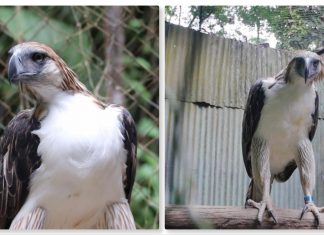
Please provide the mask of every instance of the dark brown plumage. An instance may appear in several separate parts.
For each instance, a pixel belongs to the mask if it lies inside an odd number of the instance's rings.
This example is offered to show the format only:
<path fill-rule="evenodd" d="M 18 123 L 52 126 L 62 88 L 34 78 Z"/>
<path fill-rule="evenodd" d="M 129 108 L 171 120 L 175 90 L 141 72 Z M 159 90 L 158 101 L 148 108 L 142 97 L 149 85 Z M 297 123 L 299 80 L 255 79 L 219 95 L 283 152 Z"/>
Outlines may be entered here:
<path fill-rule="evenodd" d="M 122 119 L 123 129 L 122 133 L 123 137 L 124 147 L 125 148 L 127 152 L 126 169 L 126 174 L 124 180 L 124 188 L 126 197 L 130 203 L 132 190 L 134 184 L 136 171 L 136 165 L 137 159 L 136 161 L 137 143 L 137 137 L 135 125 L 134 121 L 131 115 L 126 109 L 121 106 L 114 105 L 115 108 L 121 109 L 122 115 Z"/>
<path fill-rule="evenodd" d="M 11 221 L 17 213 L 23 204 L 28 194 L 28 188 L 29 178 L 32 172 L 40 166 L 41 159 L 37 154 L 37 149 L 39 142 L 39 138 L 35 135 L 31 134 L 32 131 L 39 128 L 39 122 L 33 115 L 33 111 L 28 110 L 18 113 L 8 125 L 1 139 L 0 144 L 0 201 L 1 205 L 0 210 L 0 223 L 2 228 L 9 228 Z"/>

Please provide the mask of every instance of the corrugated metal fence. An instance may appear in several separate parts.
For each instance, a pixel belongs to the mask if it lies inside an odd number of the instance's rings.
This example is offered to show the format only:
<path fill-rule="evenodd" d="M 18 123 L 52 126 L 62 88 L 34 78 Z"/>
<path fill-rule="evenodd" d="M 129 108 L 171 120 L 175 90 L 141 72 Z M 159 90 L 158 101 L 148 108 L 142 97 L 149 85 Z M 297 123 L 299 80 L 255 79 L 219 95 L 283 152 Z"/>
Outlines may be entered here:
<path fill-rule="evenodd" d="M 277 50 L 201 33 L 185 28 L 169 24 L 166 24 L 166 134 L 166 204 L 235 205 L 240 206 L 244 205 L 245 196 L 249 183 L 249 179 L 244 166 L 241 150 L 241 126 L 244 108 L 250 86 L 258 79 L 275 75 L 286 66 L 291 56 L 287 51 Z M 296 170 L 291 178 L 285 183 L 274 182 L 272 196 L 275 206 L 285 208 L 301 208 L 303 204 L 303 195 L 300 183 L 298 170 Z M 324 120 L 324 110 L 321 106 L 318 128 L 313 143 L 316 160 L 317 175 L 316 188 L 314 195 L 316 203 L 320 206 L 324 206 Z M 324 84 L 318 84 L 321 105 L 324 104 Z"/>

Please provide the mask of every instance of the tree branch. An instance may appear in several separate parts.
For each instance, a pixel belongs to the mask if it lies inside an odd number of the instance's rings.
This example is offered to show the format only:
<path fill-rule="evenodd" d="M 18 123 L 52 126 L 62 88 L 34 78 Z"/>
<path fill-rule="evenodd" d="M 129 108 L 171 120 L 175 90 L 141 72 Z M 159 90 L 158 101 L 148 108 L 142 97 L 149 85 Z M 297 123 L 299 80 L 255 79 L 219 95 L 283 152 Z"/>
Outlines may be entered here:
<path fill-rule="evenodd" d="M 200 228 L 207 229 L 211 229 L 215 228 L 220 229 L 312 229 L 316 228 L 314 224 L 315 222 L 314 217 L 312 213 L 306 213 L 301 221 L 300 219 L 301 209 L 299 210 L 293 209 L 282 209 L 276 208 L 274 212 L 278 220 L 278 224 L 274 224 L 272 219 L 267 217 L 267 213 L 265 212 L 264 220 L 260 226 L 256 220 L 258 209 L 250 208 L 227 206 L 188 206 L 170 205 L 166 206 L 165 223 L 166 229 L 196 229 Z M 324 229 L 324 214 L 320 214 L 320 223 L 319 228 Z"/>

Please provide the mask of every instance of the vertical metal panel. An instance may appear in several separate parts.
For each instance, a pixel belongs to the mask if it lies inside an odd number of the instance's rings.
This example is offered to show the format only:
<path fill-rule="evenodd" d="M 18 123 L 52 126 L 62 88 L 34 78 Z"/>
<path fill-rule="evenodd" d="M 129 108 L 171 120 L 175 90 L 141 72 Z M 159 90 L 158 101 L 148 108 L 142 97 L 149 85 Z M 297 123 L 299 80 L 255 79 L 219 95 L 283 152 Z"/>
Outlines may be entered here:
<path fill-rule="evenodd" d="M 182 27 L 167 25 L 166 50 L 166 151 L 166 199 L 166 203 L 216 205 L 243 205 L 247 188 L 250 180 L 245 170 L 241 150 L 241 126 L 245 103 L 251 85 L 258 79 L 275 75 L 287 65 L 291 56 L 288 52 L 269 48 L 264 48 L 234 40 L 199 33 Z M 291 178 L 285 183 L 274 182 L 272 190 L 272 196 L 275 206 L 283 208 L 301 208 L 303 204 L 303 195 L 299 178 L 299 172 L 295 171 Z M 317 186 L 314 194 L 316 202 L 320 205 L 324 205 L 324 149 L 323 140 L 324 130 L 323 109 L 320 105 L 320 120 L 313 144 L 315 153 L 317 174 L 316 176 Z M 324 84 L 319 84 L 320 97 L 324 97 Z M 320 104 L 324 103 L 320 99 Z"/>
<path fill-rule="evenodd" d="M 230 39 L 226 39 L 212 35 L 203 34 L 192 30 L 181 27 L 168 24 L 167 28 L 166 51 L 166 97 L 171 99 L 184 100 L 193 102 L 197 101 L 204 102 L 217 106 L 230 106 L 243 108 L 247 97 L 248 90 L 257 79 L 273 76 L 277 73 L 284 67 L 291 57 L 290 52 L 277 50 L 270 48 L 264 48 L 254 45 Z"/>
<path fill-rule="evenodd" d="M 243 110 L 227 108 L 203 107 L 190 103 L 177 101 L 176 106 L 180 105 L 184 107 L 184 117 L 180 123 L 181 137 L 178 154 L 174 158 L 174 171 L 178 173 L 176 177 L 173 178 L 172 187 L 169 192 L 175 194 L 180 193 L 182 201 L 177 203 L 194 204 L 204 204 L 231 205 L 235 204 L 242 205 L 244 201 L 246 191 L 249 181 L 243 165 L 243 161 L 239 150 L 233 146 L 240 146 L 241 122 Z M 167 99 L 166 114 L 172 113 L 170 102 L 174 104 Z M 169 202 L 172 203 L 178 202 L 170 200 Z M 170 195 L 168 198 L 175 198 Z"/>

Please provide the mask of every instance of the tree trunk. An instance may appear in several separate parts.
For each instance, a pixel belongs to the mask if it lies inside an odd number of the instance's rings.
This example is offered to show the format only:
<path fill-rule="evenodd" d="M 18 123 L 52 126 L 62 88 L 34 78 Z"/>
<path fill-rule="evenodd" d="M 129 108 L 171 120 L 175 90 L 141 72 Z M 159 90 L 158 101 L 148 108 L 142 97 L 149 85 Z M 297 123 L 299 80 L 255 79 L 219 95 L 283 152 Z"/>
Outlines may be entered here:
<path fill-rule="evenodd" d="M 261 26 L 259 20 L 256 25 L 257 27 L 257 44 L 261 43 L 260 42 L 260 28 Z"/>
<path fill-rule="evenodd" d="M 106 12 L 105 29 L 107 33 L 105 40 L 105 62 L 107 67 L 104 75 L 107 81 L 107 95 L 109 103 L 120 104 L 124 104 L 124 96 L 123 92 L 121 88 L 122 81 L 123 61 L 122 63 L 123 55 L 123 48 L 125 39 L 124 36 L 124 31 L 122 23 L 123 12 L 122 7 L 116 6 L 106 7 Z"/>
<path fill-rule="evenodd" d="M 202 14 L 202 6 L 200 6 L 198 7 L 199 11 L 199 32 L 201 32 L 201 29 L 203 20 L 202 17 L 203 19 Z"/>
<path fill-rule="evenodd" d="M 263 221 L 261 225 L 256 221 L 258 210 L 253 208 L 249 208 L 228 206 L 188 206 L 171 205 L 166 206 L 165 223 L 166 229 L 242 229 L 312 229 L 316 228 L 314 222 L 314 217 L 312 213 L 306 213 L 301 221 L 300 219 L 301 210 L 291 209 L 283 209 L 275 208 L 274 212 L 279 223 L 275 225 L 272 219 L 267 217 L 267 212 L 265 212 Z M 324 229 L 324 214 L 320 213 L 320 221 L 319 228 Z"/>
<path fill-rule="evenodd" d="M 180 27 L 181 21 L 182 7 L 183 6 L 179 6 L 179 19 L 178 24 Z"/>

